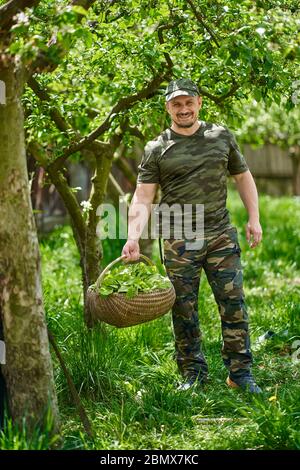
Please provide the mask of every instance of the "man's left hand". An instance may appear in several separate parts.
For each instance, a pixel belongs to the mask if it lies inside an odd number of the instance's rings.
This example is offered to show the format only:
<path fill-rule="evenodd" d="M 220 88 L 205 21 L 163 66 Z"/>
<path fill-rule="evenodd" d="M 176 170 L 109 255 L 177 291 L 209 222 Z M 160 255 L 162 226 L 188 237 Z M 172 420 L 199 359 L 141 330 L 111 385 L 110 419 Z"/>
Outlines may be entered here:
<path fill-rule="evenodd" d="M 261 242 L 262 238 L 262 229 L 259 221 L 257 220 L 251 221 L 253 220 L 249 220 L 246 226 L 246 237 L 249 244 L 250 248 L 254 248 L 255 247 Z"/>

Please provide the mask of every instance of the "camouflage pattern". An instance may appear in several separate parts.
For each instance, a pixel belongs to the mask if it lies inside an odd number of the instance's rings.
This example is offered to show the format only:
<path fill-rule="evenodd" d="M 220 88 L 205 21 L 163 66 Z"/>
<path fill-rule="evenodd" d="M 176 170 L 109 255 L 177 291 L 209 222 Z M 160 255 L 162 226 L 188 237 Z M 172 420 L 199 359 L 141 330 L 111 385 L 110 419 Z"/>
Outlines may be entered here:
<path fill-rule="evenodd" d="M 201 347 L 201 331 L 199 326 L 198 309 L 198 294 L 201 271 L 203 267 L 213 292 L 220 313 L 223 339 L 222 356 L 225 365 L 228 369 L 232 380 L 242 375 L 250 368 L 252 361 L 248 328 L 248 317 L 244 299 L 242 270 L 240 256 L 240 249 L 236 227 L 231 227 L 218 236 L 205 237 L 202 250 L 187 250 L 185 245 L 187 241 L 170 239 L 164 241 L 164 259 L 167 272 L 176 292 L 176 300 L 172 312 L 173 325 L 175 340 L 176 359 L 180 371 L 184 377 L 193 377 L 200 374 L 205 377 L 208 369 Z"/>
<path fill-rule="evenodd" d="M 229 212 L 226 208 L 227 188 L 227 173 L 238 174 L 247 171 L 248 167 L 239 149 L 232 133 L 226 127 L 202 121 L 200 127 L 192 136 L 186 136 L 176 133 L 170 129 L 165 130 L 160 136 L 146 145 L 143 157 L 139 168 L 138 183 L 160 183 L 162 195 L 161 203 L 172 205 L 177 203 L 184 204 L 204 204 L 204 225 L 205 235 L 214 235 L 219 234 L 230 226 Z"/>
<path fill-rule="evenodd" d="M 181 78 L 183 79 L 178 79 L 170 82 L 167 88 L 165 93 L 166 97 L 166 101 L 169 101 L 177 96 L 187 95 L 188 96 L 199 96 L 200 94 L 199 90 L 197 86 L 192 80 L 188 79 L 185 79 Z"/>

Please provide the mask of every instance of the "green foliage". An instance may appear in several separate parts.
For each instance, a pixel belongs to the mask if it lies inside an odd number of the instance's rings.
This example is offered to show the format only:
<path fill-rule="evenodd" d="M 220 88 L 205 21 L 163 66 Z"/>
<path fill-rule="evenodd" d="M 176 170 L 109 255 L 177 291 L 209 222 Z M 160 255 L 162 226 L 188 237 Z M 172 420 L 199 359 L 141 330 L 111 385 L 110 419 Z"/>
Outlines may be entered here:
<path fill-rule="evenodd" d="M 58 445 L 60 441 L 60 436 L 53 433 L 53 420 L 49 412 L 46 417 L 46 421 L 43 427 L 37 427 L 33 430 L 28 429 L 25 418 L 23 421 L 21 426 L 14 425 L 11 418 L 5 417 L 3 429 L 0 432 L 0 450 L 48 450 Z"/>
<path fill-rule="evenodd" d="M 132 298 L 141 292 L 149 292 L 163 289 L 167 289 L 171 287 L 169 279 L 160 274 L 155 266 L 150 266 L 140 262 L 135 264 L 130 264 L 126 266 L 115 267 L 105 275 L 100 285 L 99 292 L 101 296 L 105 297 L 115 292 L 126 294 L 126 298 Z"/>
<path fill-rule="evenodd" d="M 44 255 L 43 278 L 44 276 L 43 292 L 44 302 L 50 328 L 54 335 L 58 333 L 63 335 L 67 335 L 69 331 L 69 324 L 73 321 L 75 316 L 81 319 L 83 298 L 81 273 L 80 266 L 79 254 L 72 235 L 72 231 L 70 227 L 62 227 L 55 230 L 50 234 L 43 236 L 40 242 L 41 249 Z M 70 273 L 66 281 L 65 273 Z M 68 293 L 66 293 L 66 284 L 68 287 Z"/>
<path fill-rule="evenodd" d="M 173 389 L 178 377 L 173 357 L 174 349 L 170 316 L 166 316 L 154 322 L 123 330 L 100 326 L 89 332 L 83 324 L 81 276 L 78 254 L 69 228 L 59 229 L 42 241 L 44 299 L 48 325 L 56 338 L 96 431 L 95 441 L 91 442 L 84 436 L 73 406 L 64 376 L 54 355 L 55 374 L 65 439 L 64 448 L 129 449 L 230 449 L 299 448 L 299 366 L 293 359 L 293 341 L 299 337 L 299 293 L 300 266 L 299 201 L 287 198 L 279 200 L 262 196 L 261 203 L 264 243 L 254 251 L 248 248 L 244 235 L 245 212 L 239 200 L 231 194 L 229 204 L 240 232 L 246 296 L 250 317 L 255 356 L 254 372 L 265 393 L 263 402 L 256 402 L 242 394 L 226 389 L 224 383 L 226 375 L 219 354 L 221 343 L 218 311 L 206 279 L 202 281 L 199 308 L 205 350 L 212 378 L 206 388 L 178 395 Z M 223 121 L 238 128 L 252 114 L 256 118 L 258 113 L 250 107 L 253 99 L 269 108 L 273 101 L 279 106 L 270 110 L 277 117 L 285 109 L 285 136 L 289 125 L 288 117 L 295 113 L 293 128 L 297 130 L 297 111 L 292 110 L 293 83 L 299 76 L 299 11 L 294 1 L 212 1 L 194 2 L 205 22 L 198 21 L 186 0 L 96 2 L 88 12 L 68 6 L 68 0 L 48 0 L 19 16 L 12 32 L 12 41 L 1 45 L 30 65 L 40 53 L 59 66 L 38 77 L 39 83 L 50 91 L 50 101 L 42 104 L 27 87 L 24 97 L 29 138 L 38 141 L 55 157 L 72 141 L 77 130 L 86 135 L 102 123 L 115 104 L 124 97 L 141 91 L 154 76 L 161 76 L 166 70 L 166 52 L 173 60 L 172 77 L 191 76 L 201 87 L 204 98 L 202 119 Z M 166 123 L 163 94 L 166 83 L 162 83 L 149 97 L 115 116 L 109 129 L 101 138 L 107 141 L 118 129 L 125 115 L 149 138 L 158 133 Z M 51 441 L 38 430 L 34 440 L 8 426 L 7 433 L 0 436 L 0 448 L 46 448 Z M 63 133 L 58 131 L 52 121 L 51 112 L 55 106 L 73 128 Z M 206 425 L 198 423 L 198 417 L 224 417 L 237 419 L 231 423 Z M 256 346 L 256 339 L 271 328 L 281 339 Z M 107 242 L 105 257 L 110 249 L 113 257 L 117 246 Z M 262 141 L 265 128 L 259 123 L 258 140 Z M 245 129 L 255 133 L 255 118 Z M 157 30 L 162 25 L 163 43 L 159 40 Z M 57 40 L 50 47 L 47 42 L 54 36 Z M 237 420 L 241 415 L 248 419 L 242 424 Z M 77 22 L 78 15 L 83 16 L 82 24 Z M 268 124 L 271 136 L 274 128 Z M 244 112 L 249 103 L 250 113 Z"/>
<path fill-rule="evenodd" d="M 299 201 L 295 198 L 274 199 L 262 195 L 260 199 L 264 229 L 264 240 L 261 246 L 253 250 L 248 247 L 244 234 L 245 211 L 236 193 L 230 190 L 228 205 L 232 215 L 232 222 L 238 226 L 244 269 L 244 289 L 249 313 L 254 361 L 253 373 L 264 392 L 262 400 L 256 400 L 241 392 L 227 389 L 225 383 L 226 373 L 220 357 L 221 341 L 219 313 L 207 281 L 203 275 L 199 298 L 199 315 L 203 336 L 204 351 L 209 365 L 210 379 L 204 390 L 196 388 L 182 395 L 174 390 L 179 378 L 174 358 L 174 345 L 170 315 L 132 328 L 121 329 L 100 325 L 89 332 L 84 325 L 82 315 L 82 302 L 79 261 L 70 228 L 56 230 L 41 242 L 46 313 L 49 326 L 55 336 L 95 431 L 95 440 L 91 441 L 85 435 L 73 405 L 65 378 L 54 354 L 55 377 L 63 426 L 63 449 L 299 449 L 299 368 L 294 341 L 300 338 L 300 312 L 299 308 L 300 286 L 300 265 L 296 250 L 300 240 L 300 233 L 295 229 L 289 243 L 285 243 L 288 234 L 299 219 Z M 261 343 L 256 340 L 268 330 L 274 331 L 277 337 Z M 272 247 L 275 241 L 284 247 L 277 252 Z M 208 424 L 200 421 L 205 418 L 216 420 Z M 232 419 L 227 422 L 217 421 L 223 417 Z M 158 260 L 158 246 L 153 259 Z M 6 448 L 14 443 L 6 441 Z"/>
<path fill-rule="evenodd" d="M 236 108 L 239 113 L 243 110 L 245 119 L 237 128 L 235 133 L 239 138 L 239 140 L 252 145 L 260 146 L 266 143 L 270 143 L 281 147 L 286 150 L 293 146 L 300 146 L 300 109 L 298 105 L 287 111 L 283 103 L 288 104 L 288 99 L 283 97 L 279 102 L 274 102 L 269 104 L 262 102 L 258 103 L 254 99 L 237 106 Z M 294 82 L 299 84 L 295 90 L 300 94 L 300 82 Z"/>
<path fill-rule="evenodd" d="M 84 134 L 90 132 L 106 118 L 113 105 L 126 96 L 140 92 L 153 77 L 162 75 L 166 70 L 166 53 L 170 56 L 173 63 L 171 74 L 175 77 L 190 76 L 199 84 L 204 95 L 203 119 L 225 121 L 237 128 L 245 119 L 243 103 L 255 98 L 257 102 L 264 101 L 268 106 L 274 101 L 288 111 L 292 106 L 293 83 L 299 75 L 299 58 L 298 31 L 299 11 L 292 2 L 252 2 L 248 1 L 214 2 L 207 0 L 201 4 L 201 12 L 197 2 L 193 2 L 202 16 L 203 22 L 199 21 L 185 0 L 150 2 L 138 2 L 134 1 L 95 4 L 86 11 L 77 6 L 69 7 L 67 0 L 56 2 L 49 0 L 19 16 L 12 33 L 10 52 L 20 54 L 29 63 L 41 52 L 59 66 L 54 71 L 39 76 L 39 81 L 50 90 L 51 102 L 41 105 L 34 97 L 31 91 L 27 89 L 25 97 L 28 109 L 28 127 L 33 138 L 46 145 L 49 141 L 60 149 L 73 139 L 73 132 L 60 134 L 46 119 L 54 104 L 72 126 Z M 164 91 L 166 83 L 162 83 L 148 98 L 125 110 L 114 118 L 104 140 L 116 132 L 125 113 L 129 117 L 130 125 L 136 125 L 149 138 L 158 133 L 166 123 L 166 115 L 164 111 Z M 48 40 L 52 37 L 56 38 L 49 48 Z M 159 39 L 158 32 L 160 27 L 163 36 Z M 42 131 L 46 124 L 48 135 Z M 79 24 L 78 17 L 83 18 Z"/>
<path fill-rule="evenodd" d="M 122 250 L 124 245 L 126 241 L 125 239 L 118 239 L 118 238 L 114 240 L 108 239 L 102 240 L 103 257 L 101 261 L 101 264 L 103 268 L 109 264 L 110 262 L 114 260 L 121 255 Z"/>
<path fill-rule="evenodd" d="M 263 233 L 263 241 L 257 250 L 253 250 L 248 253 L 248 258 L 251 262 L 251 270 L 253 268 L 257 277 L 260 270 L 264 269 L 270 273 L 274 272 L 280 274 L 289 265 L 291 272 L 299 270 L 300 266 L 300 247 L 299 243 L 300 235 L 300 228 L 299 224 L 300 216 L 300 208 L 299 199 L 295 197 L 292 204 L 290 197 L 272 198 L 269 194 L 260 198 L 260 216 Z M 242 202 L 238 199 L 229 198 L 229 208 L 233 214 L 232 218 L 235 224 L 242 228 L 247 221 L 247 215 Z M 240 230 L 242 249 L 246 250 L 247 246 L 244 231 Z M 257 255 L 262 262 L 257 263 Z M 270 213 L 270 207 L 272 207 L 272 211 Z M 262 273 L 268 275 L 265 271 Z"/>
<path fill-rule="evenodd" d="M 268 401 L 254 399 L 252 404 L 244 406 L 240 405 L 238 408 L 239 412 L 244 416 L 251 419 L 257 426 L 257 431 L 260 437 L 261 443 L 264 449 L 274 450 L 277 449 L 300 449 L 300 410 L 299 406 L 300 394 L 299 386 L 291 392 L 287 391 L 283 391 L 280 397 L 276 394 L 270 397 Z M 233 406 L 235 404 L 231 402 Z"/>

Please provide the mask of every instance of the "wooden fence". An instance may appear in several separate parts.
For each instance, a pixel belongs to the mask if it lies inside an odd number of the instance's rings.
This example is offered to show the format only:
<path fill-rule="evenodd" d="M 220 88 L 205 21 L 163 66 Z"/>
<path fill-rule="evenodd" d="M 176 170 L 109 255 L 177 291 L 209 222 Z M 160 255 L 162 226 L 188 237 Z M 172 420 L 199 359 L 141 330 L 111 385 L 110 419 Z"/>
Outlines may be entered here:
<path fill-rule="evenodd" d="M 259 191 L 276 196 L 293 194 L 293 186 L 292 182 L 293 178 L 293 167 L 292 160 L 287 152 L 276 146 L 271 144 L 264 145 L 263 147 L 257 148 L 253 148 L 247 144 L 243 148 L 243 152 L 249 168 L 255 179 Z"/>

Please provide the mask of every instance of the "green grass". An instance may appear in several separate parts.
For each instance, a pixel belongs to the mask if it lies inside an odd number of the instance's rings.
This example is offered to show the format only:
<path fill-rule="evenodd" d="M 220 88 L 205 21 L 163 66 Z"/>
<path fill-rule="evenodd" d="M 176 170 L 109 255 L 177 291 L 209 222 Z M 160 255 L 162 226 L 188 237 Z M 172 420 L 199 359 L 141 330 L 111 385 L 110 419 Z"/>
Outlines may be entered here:
<path fill-rule="evenodd" d="M 13 424 L 12 419 L 6 416 L 5 415 L 3 429 L 5 430 L 0 431 L 0 450 L 43 450 L 59 448 L 62 438 L 57 434 L 53 433 L 53 420 L 50 413 L 48 413 L 44 424 L 42 428 L 36 427 L 32 430 L 28 430 L 27 424 L 25 418 L 20 425 Z"/>
<path fill-rule="evenodd" d="M 58 229 L 42 241 L 44 299 L 48 323 L 57 340 L 94 429 L 95 437 L 92 441 L 86 435 L 70 397 L 66 381 L 54 355 L 53 360 L 61 417 L 64 449 L 296 449 L 300 449 L 300 415 L 299 358 L 294 341 L 300 340 L 300 200 L 289 198 L 274 199 L 264 195 L 260 198 L 264 240 L 262 245 L 254 250 L 247 248 L 243 226 L 246 222 L 246 212 L 235 192 L 230 191 L 228 203 L 233 223 L 238 227 L 244 268 L 244 285 L 250 318 L 254 360 L 253 372 L 264 391 L 264 397 L 257 399 L 238 391 L 228 389 L 224 383 L 227 375 L 220 356 L 221 340 L 220 323 L 217 308 L 205 276 L 202 277 L 199 301 L 200 319 L 203 331 L 204 349 L 210 369 L 210 380 L 203 390 L 196 388 L 184 393 L 177 393 L 174 386 L 179 379 L 173 356 L 173 338 L 170 314 L 147 324 L 125 329 L 116 329 L 107 325 L 104 329 L 96 327 L 89 333 L 84 326 L 82 315 L 82 298 L 79 261 L 69 227 Z M 106 242 L 106 262 L 120 255 L 121 243 Z M 0 437 L 0 448 L 16 447 L 11 432 Z M 274 331 L 277 335 L 261 344 L 256 343 L 257 337 L 269 330 Z M 232 418 L 232 421 L 202 422 L 203 418 L 223 418 Z M 155 245 L 153 259 L 158 262 L 158 249 Z"/>

